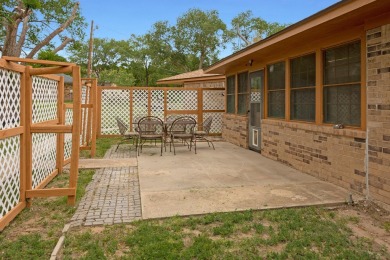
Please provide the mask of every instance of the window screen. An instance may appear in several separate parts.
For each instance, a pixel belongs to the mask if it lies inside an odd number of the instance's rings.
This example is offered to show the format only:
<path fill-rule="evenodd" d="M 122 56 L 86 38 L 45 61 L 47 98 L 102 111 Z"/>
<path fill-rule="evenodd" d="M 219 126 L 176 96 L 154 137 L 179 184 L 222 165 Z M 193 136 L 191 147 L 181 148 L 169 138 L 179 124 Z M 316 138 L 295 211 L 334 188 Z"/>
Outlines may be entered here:
<path fill-rule="evenodd" d="M 291 90 L 290 97 L 290 120 L 311 121 L 315 121 L 315 76 L 316 72 L 315 61 L 315 53 L 296 58 L 290 61 L 290 70 L 291 68 L 290 81 Z"/>
<path fill-rule="evenodd" d="M 324 123 L 341 124 L 355 126 L 361 126 L 361 58 L 360 42 L 355 42 L 341 46 L 340 46 L 324 51 L 324 93 Z"/>
<path fill-rule="evenodd" d="M 235 76 L 229 76 L 231 77 L 227 77 L 227 113 L 235 113 Z"/>
<path fill-rule="evenodd" d="M 281 118 L 285 118 L 285 62 L 281 62 L 273 64 L 267 66 L 267 73 L 268 78 L 267 82 L 268 88 L 268 117 Z"/>
<path fill-rule="evenodd" d="M 244 73 L 242 73 L 238 74 L 238 114 L 246 114 L 249 108 L 249 90 L 248 77 L 248 73 L 246 72 Z"/>

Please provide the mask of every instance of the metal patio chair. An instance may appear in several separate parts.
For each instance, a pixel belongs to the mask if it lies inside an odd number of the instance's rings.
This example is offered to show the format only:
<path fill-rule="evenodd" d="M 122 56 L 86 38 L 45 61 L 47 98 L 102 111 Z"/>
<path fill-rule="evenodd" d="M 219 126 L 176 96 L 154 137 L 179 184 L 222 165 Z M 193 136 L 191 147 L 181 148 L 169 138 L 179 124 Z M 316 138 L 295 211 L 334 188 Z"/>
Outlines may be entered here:
<path fill-rule="evenodd" d="M 135 131 L 129 131 L 129 127 L 118 117 L 115 117 L 122 139 L 118 144 L 115 151 L 118 149 L 119 145 L 127 141 L 132 140 L 133 142 L 133 146 L 135 143 L 136 147 L 136 151 L 138 147 L 138 141 L 139 133 Z"/>
<path fill-rule="evenodd" d="M 194 134 L 197 141 L 205 141 L 207 142 L 209 147 L 210 147 L 210 142 L 212 146 L 215 151 L 215 148 L 211 139 L 208 138 L 209 136 L 210 131 L 212 123 L 212 119 L 214 119 L 210 116 L 204 121 L 202 125 L 198 125 L 198 130 L 197 129 Z M 201 130 L 199 130 L 199 129 L 203 129 Z"/>
<path fill-rule="evenodd" d="M 164 140 L 164 125 L 163 121 L 159 118 L 154 116 L 148 116 L 141 118 L 138 122 L 138 126 L 137 130 L 139 134 L 138 156 L 142 150 L 144 143 L 148 140 L 155 140 L 155 142 L 160 139 L 161 143 L 161 155 L 160 153 L 161 157 L 162 155 Z"/>
<path fill-rule="evenodd" d="M 171 145 L 173 145 L 174 151 L 174 155 L 176 155 L 175 148 L 175 140 L 180 140 L 185 143 L 188 147 L 191 152 L 192 146 L 193 143 L 194 145 L 195 155 L 196 153 L 196 141 L 194 133 L 194 129 L 196 125 L 196 120 L 193 118 L 189 116 L 184 116 L 178 118 L 173 121 L 169 129 L 170 145 L 170 151 L 171 149 Z"/>

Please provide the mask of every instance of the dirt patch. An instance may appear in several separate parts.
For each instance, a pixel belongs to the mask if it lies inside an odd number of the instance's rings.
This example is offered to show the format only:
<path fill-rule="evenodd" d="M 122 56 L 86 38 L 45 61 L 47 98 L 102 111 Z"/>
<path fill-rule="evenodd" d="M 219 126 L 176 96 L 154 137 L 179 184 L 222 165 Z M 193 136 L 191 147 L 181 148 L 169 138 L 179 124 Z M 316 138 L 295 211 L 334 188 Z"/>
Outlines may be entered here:
<path fill-rule="evenodd" d="M 90 229 L 92 234 L 98 234 L 104 231 L 105 229 L 105 227 L 103 226 L 94 226 L 96 227 L 91 227 Z"/>
<path fill-rule="evenodd" d="M 384 248 L 390 253 L 390 230 L 386 230 L 386 228 L 390 223 L 390 212 L 371 202 L 361 202 L 355 204 L 352 206 L 347 206 L 337 209 L 338 218 L 342 218 L 348 220 L 348 227 L 353 231 L 353 237 L 350 239 L 366 238 L 373 242 L 374 247 L 379 249 Z"/>

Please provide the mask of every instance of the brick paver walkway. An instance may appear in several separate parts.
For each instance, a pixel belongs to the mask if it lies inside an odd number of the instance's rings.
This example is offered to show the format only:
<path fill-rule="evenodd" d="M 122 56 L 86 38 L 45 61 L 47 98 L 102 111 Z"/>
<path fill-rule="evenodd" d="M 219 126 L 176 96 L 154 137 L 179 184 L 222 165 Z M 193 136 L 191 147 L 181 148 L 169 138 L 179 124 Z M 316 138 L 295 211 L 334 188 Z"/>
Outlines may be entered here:
<path fill-rule="evenodd" d="M 86 192 L 79 205 L 74 215 L 71 220 L 71 226 L 86 226 L 107 224 L 126 223 L 142 218 L 138 171 L 137 167 L 122 167 L 120 168 L 104 168 L 97 170 L 92 179 L 86 188 Z M 128 145 L 121 145 L 115 153 L 116 146 L 113 147 L 106 153 L 105 158 L 127 158 L 136 157 L 135 148 Z"/>

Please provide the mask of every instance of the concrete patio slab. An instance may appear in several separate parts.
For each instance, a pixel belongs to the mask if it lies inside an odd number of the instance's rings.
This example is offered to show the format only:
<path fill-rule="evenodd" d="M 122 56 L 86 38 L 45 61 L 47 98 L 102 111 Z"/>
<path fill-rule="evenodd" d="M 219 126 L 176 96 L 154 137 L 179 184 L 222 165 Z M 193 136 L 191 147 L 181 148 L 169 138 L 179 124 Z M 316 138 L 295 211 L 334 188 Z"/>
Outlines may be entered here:
<path fill-rule="evenodd" d="M 286 207 L 344 203 L 349 196 L 350 192 L 333 184 L 319 180 L 311 176 L 272 160 L 266 158 L 255 152 L 241 148 L 226 142 L 215 142 L 216 151 L 208 147 L 206 143 L 198 143 L 198 151 L 196 155 L 183 146 L 179 147 L 176 151 L 176 157 L 172 152 L 166 151 L 161 157 L 156 147 L 146 147 L 138 158 L 139 176 L 143 219 L 167 217 L 178 215 L 187 215 L 253 209 L 260 209 Z M 354 194 L 354 199 L 360 198 Z"/>

